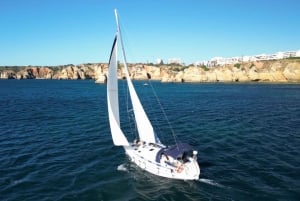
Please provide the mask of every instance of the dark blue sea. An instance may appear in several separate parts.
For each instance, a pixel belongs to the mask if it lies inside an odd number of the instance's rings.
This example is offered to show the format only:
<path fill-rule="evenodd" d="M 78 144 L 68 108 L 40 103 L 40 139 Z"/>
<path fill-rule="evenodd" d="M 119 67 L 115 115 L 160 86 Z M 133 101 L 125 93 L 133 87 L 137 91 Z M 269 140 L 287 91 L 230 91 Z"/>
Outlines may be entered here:
<path fill-rule="evenodd" d="M 201 169 L 200 181 L 182 181 L 166 179 L 149 174 L 133 165 L 124 154 L 123 148 L 113 146 L 108 123 L 106 100 L 106 85 L 96 84 L 92 81 L 34 80 L 0 80 L 0 201 L 52 201 L 151 200 L 272 200 L 300 200 L 300 84 L 224 84 L 220 83 L 210 84 L 181 84 L 153 82 L 146 87 L 142 81 L 134 82 L 146 110 L 162 142 L 166 144 L 174 144 L 173 129 L 177 141 L 190 143 L 198 152 L 198 159 Z M 122 122 L 125 132 L 134 131 L 134 126 L 128 122 L 132 115 L 126 113 L 127 95 L 121 95 L 120 102 L 126 107 L 121 113 Z M 120 91 L 126 91 L 124 81 L 120 81 Z M 156 94 L 149 94 L 154 87 Z M 130 133 L 128 137 L 132 139 L 135 134 Z M 155 101 L 158 96 L 160 102 Z M 167 120 L 163 117 L 165 112 Z"/>

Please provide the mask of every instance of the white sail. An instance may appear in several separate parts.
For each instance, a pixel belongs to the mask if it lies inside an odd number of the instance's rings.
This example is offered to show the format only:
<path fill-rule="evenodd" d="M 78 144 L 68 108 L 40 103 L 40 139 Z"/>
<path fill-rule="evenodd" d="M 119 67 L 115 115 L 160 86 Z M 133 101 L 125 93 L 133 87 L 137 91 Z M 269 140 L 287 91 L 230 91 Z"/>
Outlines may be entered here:
<path fill-rule="evenodd" d="M 118 38 L 120 39 L 122 50 L 123 60 L 126 76 L 127 81 L 130 95 L 132 103 L 137 127 L 140 139 L 140 140 L 151 143 L 155 143 L 159 142 L 159 140 L 156 136 L 154 130 L 150 121 L 147 116 L 139 99 L 133 85 L 131 80 L 130 77 L 127 65 L 126 57 L 122 39 L 118 21 L 118 17 L 117 12 L 115 9 L 115 13 L 117 25 Z"/>
<path fill-rule="evenodd" d="M 112 138 L 115 145 L 120 146 L 127 146 L 129 145 L 128 141 L 122 131 L 120 127 L 119 112 L 118 90 L 117 68 L 117 37 L 116 35 L 113 45 L 110 57 L 108 73 L 107 82 L 107 96 L 108 108 L 109 120 Z"/>

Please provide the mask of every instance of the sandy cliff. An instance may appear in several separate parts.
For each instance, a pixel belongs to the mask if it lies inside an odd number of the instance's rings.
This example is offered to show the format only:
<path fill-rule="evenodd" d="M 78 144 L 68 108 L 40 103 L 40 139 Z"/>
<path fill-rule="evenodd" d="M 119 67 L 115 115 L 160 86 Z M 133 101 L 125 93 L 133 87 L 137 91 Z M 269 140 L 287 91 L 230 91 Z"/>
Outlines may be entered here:
<path fill-rule="evenodd" d="M 300 60 L 281 60 L 279 61 L 264 61 L 232 65 L 225 65 L 227 66 L 209 68 L 203 67 L 190 67 L 176 73 L 172 72 L 167 73 L 163 76 L 161 80 L 167 82 L 171 81 L 174 82 L 259 82 L 300 82 Z"/>
<path fill-rule="evenodd" d="M 154 66 L 156 65 L 136 64 L 130 64 L 129 69 L 131 78 L 137 80 L 144 80 L 149 78 L 153 80 L 158 80 L 164 82 L 300 82 L 300 59 L 284 59 L 286 60 L 268 61 L 264 61 L 248 63 L 243 63 L 239 64 L 208 68 L 204 66 L 202 67 L 189 66 L 189 67 L 166 65 Z M 0 67 L 0 79 L 83 79 L 93 79 L 100 83 L 104 83 L 106 80 L 108 65 L 97 63 L 95 64 L 90 64 L 70 65 L 50 67 L 33 66 L 21 67 Z M 126 76 L 121 67 L 118 73 L 119 80 Z"/>

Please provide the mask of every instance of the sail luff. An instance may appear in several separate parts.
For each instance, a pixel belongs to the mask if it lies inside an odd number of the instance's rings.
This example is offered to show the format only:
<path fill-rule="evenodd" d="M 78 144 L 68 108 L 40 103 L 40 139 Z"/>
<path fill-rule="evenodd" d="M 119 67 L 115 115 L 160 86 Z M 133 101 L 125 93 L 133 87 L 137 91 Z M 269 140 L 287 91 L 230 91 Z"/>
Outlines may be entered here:
<path fill-rule="evenodd" d="M 133 107 L 136 122 L 140 140 L 147 142 L 149 142 L 156 143 L 158 139 L 156 137 L 151 123 L 145 112 L 141 103 L 135 90 L 129 74 L 126 57 L 122 38 L 118 20 L 117 10 L 115 10 L 115 14 L 117 23 L 117 30 L 118 36 L 120 40 L 123 58 L 123 60 L 126 76 L 127 81 L 130 95 Z"/>
<path fill-rule="evenodd" d="M 129 144 L 127 140 L 120 127 L 119 109 L 118 90 L 117 68 L 117 46 L 118 36 L 116 35 L 113 45 L 110 57 L 109 64 L 108 72 L 107 87 L 107 98 L 108 108 L 109 120 L 112 138 L 115 145 L 120 146 L 128 146 Z"/>

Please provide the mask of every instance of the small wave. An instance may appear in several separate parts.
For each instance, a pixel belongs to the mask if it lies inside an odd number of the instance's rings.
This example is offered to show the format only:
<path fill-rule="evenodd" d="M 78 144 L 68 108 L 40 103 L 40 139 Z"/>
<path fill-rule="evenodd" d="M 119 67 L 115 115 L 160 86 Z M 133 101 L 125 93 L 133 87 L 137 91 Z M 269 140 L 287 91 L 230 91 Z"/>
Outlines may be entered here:
<path fill-rule="evenodd" d="M 12 186 L 20 184 L 25 182 L 25 179 L 21 179 L 17 180 L 12 181 L 12 183 L 10 184 L 14 185 Z"/>
<path fill-rule="evenodd" d="M 117 169 L 119 171 L 123 171 L 127 172 L 128 170 L 125 166 L 125 164 L 122 164 L 118 166 Z"/>
<path fill-rule="evenodd" d="M 211 185 L 223 188 L 224 188 L 226 187 L 214 181 L 209 179 L 202 178 L 198 180 L 198 181 Z"/>

